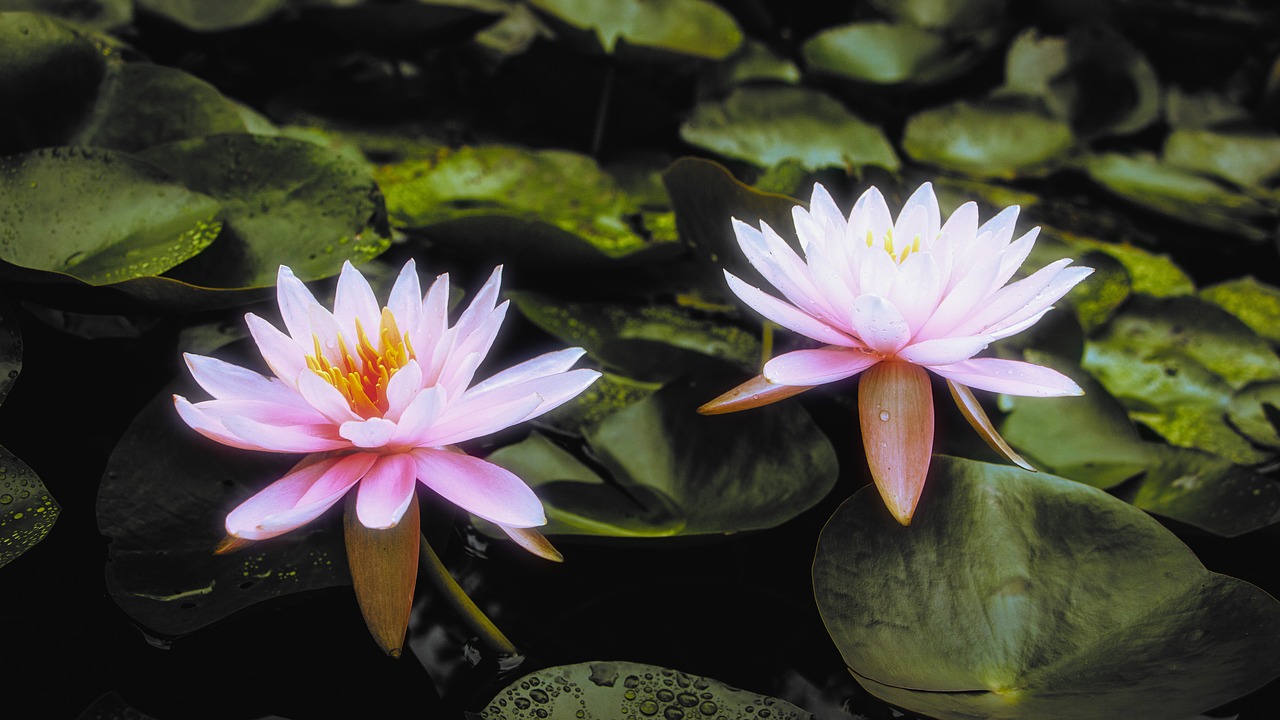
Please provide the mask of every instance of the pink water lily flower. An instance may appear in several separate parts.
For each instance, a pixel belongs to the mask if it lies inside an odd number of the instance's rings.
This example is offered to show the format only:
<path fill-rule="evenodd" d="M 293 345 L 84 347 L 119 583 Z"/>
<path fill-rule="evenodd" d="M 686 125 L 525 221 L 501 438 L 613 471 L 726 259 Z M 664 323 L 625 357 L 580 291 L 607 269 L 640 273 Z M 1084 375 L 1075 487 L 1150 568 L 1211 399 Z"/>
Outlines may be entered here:
<path fill-rule="evenodd" d="M 288 267 L 280 266 L 277 297 L 287 334 L 251 312 L 245 320 L 274 378 L 214 358 L 190 354 L 185 357 L 194 379 L 214 399 L 193 403 L 178 395 L 174 398 L 178 413 L 187 424 L 206 437 L 237 448 L 270 452 L 307 454 L 291 471 L 235 508 L 226 518 L 226 531 L 237 539 L 260 540 L 280 535 L 313 520 L 355 488 L 354 512 L 363 526 L 380 530 L 396 526 L 412 502 L 419 481 L 452 503 L 503 528 L 527 548 L 530 536 L 518 530 L 545 524 L 543 506 L 530 488 L 513 473 L 453 447 L 540 415 L 576 396 L 600 376 L 591 369 L 570 369 L 585 351 L 575 348 L 548 353 L 502 371 L 473 386 L 473 376 L 493 344 L 509 303 L 497 303 L 502 268 L 498 267 L 451 328 L 448 321 L 449 278 L 441 274 L 423 295 L 412 259 L 399 274 L 385 306 L 380 307 L 367 280 L 348 262 L 338 280 L 333 313 L 322 306 Z"/>
<path fill-rule="evenodd" d="M 845 217 L 822 185 L 815 185 L 809 209 L 795 207 L 793 217 L 804 258 L 763 221 L 759 229 L 733 219 L 735 235 L 750 264 L 784 297 L 779 299 L 726 272 L 729 287 L 743 302 L 774 323 L 824 344 L 821 348 L 792 351 L 767 361 L 761 375 L 699 408 L 706 415 L 752 408 L 859 374 L 859 414 L 866 454 L 874 481 L 893 516 L 905 526 L 910 522 L 924 484 L 933 444 L 933 401 L 926 369 L 946 379 L 962 411 L 991 445 L 1012 460 L 1024 464 L 997 434 L 969 387 L 1013 395 L 1050 397 L 1082 394 L 1077 383 L 1049 368 L 1013 360 L 974 357 L 990 343 L 1032 327 L 1061 297 L 1093 271 L 1086 267 L 1069 267 L 1070 259 L 1056 261 L 1023 279 L 1007 284 L 1032 250 L 1039 228 L 1012 240 L 1018 207 L 1009 207 L 980 226 L 975 203 L 962 204 L 943 224 L 933 188 L 926 182 L 910 197 L 895 221 L 878 189 L 868 188 Z"/>

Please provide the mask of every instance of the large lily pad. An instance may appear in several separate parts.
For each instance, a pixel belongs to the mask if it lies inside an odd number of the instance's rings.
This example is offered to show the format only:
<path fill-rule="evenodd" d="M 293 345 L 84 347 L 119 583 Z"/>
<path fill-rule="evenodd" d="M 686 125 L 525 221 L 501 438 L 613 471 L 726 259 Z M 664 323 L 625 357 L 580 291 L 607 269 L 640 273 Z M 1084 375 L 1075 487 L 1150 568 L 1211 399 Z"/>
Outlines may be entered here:
<path fill-rule="evenodd" d="M 871 4 L 888 16 L 930 29 L 957 32 L 990 27 L 1005 17 L 1008 0 L 871 0 Z"/>
<path fill-rule="evenodd" d="M 1259 281 L 1252 277 L 1245 277 L 1240 279 L 1224 282 L 1204 289 L 1200 292 L 1201 297 L 1221 307 L 1239 319 L 1260 336 L 1275 344 L 1280 345 L 1280 288 Z"/>
<path fill-rule="evenodd" d="M 702 356 L 723 360 L 749 371 L 758 368 L 761 356 L 760 342 L 755 335 L 733 325 L 707 318 L 705 314 L 672 305 L 570 302 L 555 300 L 535 293 L 515 292 L 507 294 L 525 317 L 567 344 L 586 348 L 594 358 L 606 365 L 643 380 L 664 380 L 689 371 Z"/>
<path fill-rule="evenodd" d="M 988 100 L 980 103 L 961 101 L 917 114 L 908 120 L 903 137 L 903 149 L 916 160 L 977 177 L 1004 178 L 1044 173 L 1055 161 L 1060 161 L 1075 141 L 1067 124 L 1050 116 L 1038 108 L 1017 102 Z"/>
<path fill-rule="evenodd" d="M 1139 481 L 1116 489 L 1117 496 L 1146 511 L 1225 537 L 1234 537 L 1280 522 L 1280 484 L 1250 468 L 1237 465 L 1222 457 L 1201 451 L 1149 442 L 1151 462 L 1146 472 Z"/>
<path fill-rule="evenodd" d="M 5 448 L 0 445 L 0 568 L 38 544 L 50 531 L 60 512 L 60 508 L 34 471 Z"/>
<path fill-rule="evenodd" d="M 1110 242 L 1054 231 L 1055 235 L 1062 237 L 1070 247 L 1104 253 L 1122 264 L 1129 277 L 1131 292 L 1158 297 L 1168 297 L 1195 293 L 1194 281 L 1167 255 L 1155 253 L 1130 244 Z"/>
<path fill-rule="evenodd" d="M 1146 514 L 1098 490 L 1059 478 L 1008 467 L 938 456 L 910 528 L 894 522 L 873 488 L 865 488 L 839 508 L 822 533 L 814 565 L 815 596 L 829 632 L 860 684 L 890 703 L 945 720 L 980 718 L 1082 720 L 1119 717 L 1158 720 L 1189 717 L 1255 689 L 1280 673 L 1280 603 L 1247 582 L 1207 571 L 1188 548 Z"/>
<path fill-rule="evenodd" d="M 726 100 L 700 103 L 680 130 L 681 138 L 691 144 L 729 157 L 768 167 L 792 159 L 811 171 L 831 167 L 850 169 L 872 164 L 894 171 L 900 166 L 895 153 L 880 129 L 860 119 L 833 98 L 812 89 L 788 86 L 750 86 L 736 89 Z"/>
<path fill-rule="evenodd" d="M 473 251 L 478 247 L 499 255 L 548 255 L 562 262 L 583 263 L 627 256 L 648 247 L 651 241 L 674 240 L 660 229 L 666 224 L 622 190 L 590 157 L 565 151 L 535 151 L 509 146 L 471 146 L 441 152 L 432 160 L 417 158 L 379 168 L 375 176 L 386 197 L 391 222 L 398 226 L 429 230 L 431 237 Z"/>
<path fill-rule="evenodd" d="M 1164 162 L 1172 166 L 1213 175 L 1244 187 L 1261 187 L 1269 181 L 1274 181 L 1280 173 L 1280 136 L 1260 133 L 1223 133 L 1204 130 L 1174 130 L 1166 141 L 1163 153 Z"/>
<path fill-rule="evenodd" d="M 0 194 L 7 199 L 0 213 L 0 260 L 23 269 L 69 276 L 94 286 L 159 275 L 203 251 L 218 235 L 221 203 L 207 195 L 184 187 L 176 180 L 137 158 L 113 151 L 70 148 L 50 148 L 0 159 Z"/>
<path fill-rule="evenodd" d="M 205 32 L 224 31 L 262 22 L 289 5 L 289 0 L 222 0 L 212 3 L 201 0 L 136 0 L 140 10 L 158 15 L 192 30 Z"/>
<path fill-rule="evenodd" d="M 1231 399 L 1227 412 L 1230 422 L 1238 431 L 1256 444 L 1280 450 L 1280 381 L 1274 380 L 1250 384 L 1238 391 Z"/>
<path fill-rule="evenodd" d="M 532 5 L 578 28 L 594 30 L 605 52 L 614 53 L 619 38 L 632 45 L 654 48 L 687 55 L 712 59 L 721 59 L 731 54 L 742 42 L 742 34 L 732 16 L 713 3 L 702 0 L 624 0 L 603 4 L 589 0 L 529 0 Z"/>
<path fill-rule="evenodd" d="M 814 720 L 811 714 L 782 700 L 737 689 L 716 680 L 655 666 L 623 661 L 599 661 L 546 668 L 521 677 L 499 692 L 481 712 L 476 720 L 541 720 L 545 719 L 612 720 L 619 717 L 712 718 L 738 718 L 757 717 L 770 720 Z"/>
<path fill-rule="evenodd" d="M 386 250 L 384 205 L 376 184 L 363 164 L 321 146 L 289 138 L 228 134 L 177 142 L 148 149 L 140 156 L 178 177 L 188 187 L 216 198 L 223 205 L 223 230 L 216 243 L 198 258 L 169 274 L 174 278 L 202 286 L 226 288 L 266 287 L 274 285 L 279 265 L 288 264 L 301 279 L 308 280 L 336 275 L 346 260 L 361 264 Z"/>
<path fill-rule="evenodd" d="M 805 61 L 811 70 L 874 84 L 929 84 L 952 78 L 968 68 L 981 57 L 975 48 L 958 48 L 944 36 L 913 25 L 878 21 L 867 21 L 827 29 L 807 41 L 802 48 Z"/>
<path fill-rule="evenodd" d="M 99 532 L 111 539 L 106 574 L 107 589 L 124 612 L 151 634 L 166 639 L 184 635 L 259 602 L 299 592 L 351 583 L 340 531 L 317 521 L 287 534 L 225 556 L 212 553 L 225 534 L 223 523 L 227 513 L 242 501 L 285 473 L 297 458 L 229 449 L 199 435 L 177 417 L 171 394 L 181 388 L 175 383 L 150 402 L 130 425 L 111 456 L 99 490 L 97 512 Z"/>

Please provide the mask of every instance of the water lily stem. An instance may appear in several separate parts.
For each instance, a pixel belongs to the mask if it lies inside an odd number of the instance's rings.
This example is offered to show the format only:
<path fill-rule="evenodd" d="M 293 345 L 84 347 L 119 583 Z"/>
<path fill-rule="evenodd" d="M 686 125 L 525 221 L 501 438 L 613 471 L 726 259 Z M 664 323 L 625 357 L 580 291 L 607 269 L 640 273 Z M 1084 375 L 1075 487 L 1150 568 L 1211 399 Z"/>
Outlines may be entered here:
<path fill-rule="evenodd" d="M 592 138 L 591 151 L 592 156 L 598 159 L 603 143 L 604 133 L 616 70 L 611 58 L 608 63 L 596 115 L 596 120 Z"/>
<path fill-rule="evenodd" d="M 774 333 L 775 326 L 773 322 L 766 320 L 763 325 L 761 345 L 762 345 L 762 353 L 761 364 L 762 366 L 772 358 Z"/>
<path fill-rule="evenodd" d="M 433 583 L 439 590 L 443 596 L 485 645 L 499 654 L 512 655 L 518 654 L 517 648 L 476 605 L 455 580 L 424 535 L 420 544 L 420 569 Z"/>

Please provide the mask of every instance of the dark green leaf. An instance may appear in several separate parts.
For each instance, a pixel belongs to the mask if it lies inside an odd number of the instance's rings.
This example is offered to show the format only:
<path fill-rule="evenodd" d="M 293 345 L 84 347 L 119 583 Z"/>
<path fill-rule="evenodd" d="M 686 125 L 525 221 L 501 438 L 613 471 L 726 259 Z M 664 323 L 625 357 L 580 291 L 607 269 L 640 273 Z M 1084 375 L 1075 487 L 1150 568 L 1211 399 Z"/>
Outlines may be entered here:
<path fill-rule="evenodd" d="M 1244 187 L 1260 187 L 1275 179 L 1280 172 L 1280 136 L 1260 133 L 1228 133 L 1203 130 L 1174 130 L 1166 140 L 1163 155 L 1165 164 L 1181 169 L 1215 176 Z"/>
<path fill-rule="evenodd" d="M 739 718 L 758 717 L 764 720 L 814 720 L 811 714 L 782 700 L 737 689 L 715 680 L 651 665 L 612 661 L 583 663 L 548 668 L 531 673 L 513 682 L 497 694 L 478 716 L 484 720 L 571 720 L 613 720 L 620 717 L 711 718 Z"/>
<path fill-rule="evenodd" d="M 347 260 L 359 265 L 390 247 L 379 228 L 383 226 L 385 210 L 378 189 L 363 164 L 320 146 L 292 139 L 231 133 L 153 147 L 140 156 L 180 178 L 189 188 L 216 198 L 223 205 L 223 231 L 215 244 L 197 258 L 170 273 L 176 279 L 206 287 L 229 288 L 274 286 L 279 264 L 289 265 L 300 279 L 309 280 L 336 275 Z"/>
<path fill-rule="evenodd" d="M 603 4 L 589 0 L 529 0 L 534 7 L 549 13 L 578 28 L 594 30 L 605 52 L 613 53 L 619 38 L 633 45 L 660 49 L 676 53 L 720 60 L 731 54 L 742 43 L 742 34 L 732 16 L 713 3 L 702 0 L 624 0 Z"/>
<path fill-rule="evenodd" d="M 726 100 L 701 102 L 680 129 L 681 137 L 688 143 L 723 155 L 766 167 L 788 160 L 795 160 L 811 171 L 831 167 L 850 169 L 872 164 L 894 171 L 900 166 L 895 153 L 880 129 L 858 118 L 833 98 L 812 89 L 787 86 L 750 86 L 737 89 Z"/>
<path fill-rule="evenodd" d="M 207 195 L 188 189 L 154 167 L 131 156 L 112 151 L 69 148 L 52 148 L 0 159 L 0 194 L 7 200 L 0 214 L 0 258 L 6 263 L 41 272 L 69 275 L 91 285 L 103 285 L 161 274 L 201 252 L 218 236 L 220 203 Z"/>
<path fill-rule="evenodd" d="M 981 103 L 959 102 L 926 111 L 909 118 L 904 132 L 903 149 L 917 160 L 977 177 L 1009 178 L 1043 173 L 1052 163 L 1061 159 L 1075 142 L 1071 130 L 1065 123 L 1050 117 L 1043 111 L 1017 103 L 986 101 Z"/>
<path fill-rule="evenodd" d="M 5 448 L 0 445 L 0 567 L 4 566 L 36 545 L 48 534 L 60 512 L 60 508 L 34 471 Z"/>
<path fill-rule="evenodd" d="M 4 401 L 19 375 L 22 368 L 23 345 L 20 327 L 17 322 L 13 307 L 7 302 L 0 298 L 0 404 Z"/>
<path fill-rule="evenodd" d="M 1104 253 L 1119 262 L 1127 272 L 1131 291 L 1155 297 L 1167 297 L 1195 293 L 1195 285 L 1188 275 L 1170 259 L 1168 255 L 1154 253 L 1132 245 L 1108 242 L 1060 232 L 1054 232 L 1071 247 Z M 1097 279 L 1091 277 L 1087 284 L 1097 283 Z"/>
<path fill-rule="evenodd" d="M 202 32 L 210 32 L 228 30 L 262 22 L 272 15 L 288 6 L 290 0 L 220 0 L 216 2 L 207 2 L 203 0 L 136 0 L 139 9 L 165 18 L 189 29 Z"/>
<path fill-rule="evenodd" d="M 1096 489 L 1045 474 L 938 456 L 910 528 L 894 522 L 873 488 L 864 488 L 838 510 L 822 533 L 814 566 L 815 594 L 824 623 L 859 683 L 891 704 L 942 719 L 1093 720 L 1100 717 L 1166 720 L 1191 716 L 1257 688 L 1280 673 L 1280 603 L 1249 583 L 1206 571 L 1189 549 L 1143 512 Z"/>
<path fill-rule="evenodd" d="M 1151 465 L 1143 477 L 1132 485 L 1118 489 L 1119 496 L 1144 510 L 1226 537 L 1232 537 L 1280 522 L 1280 483 L 1211 453 L 1151 443 Z"/>
<path fill-rule="evenodd" d="M 1203 289 L 1200 294 L 1202 298 L 1221 307 L 1242 321 L 1260 336 L 1275 344 L 1280 344 L 1280 289 L 1249 276 L 1235 280 L 1225 282 Z"/>
<path fill-rule="evenodd" d="M 867 21 L 827 29 L 807 41 L 802 48 L 805 61 L 811 70 L 874 84 L 928 84 L 940 82 L 962 73 L 981 58 L 976 48 L 958 47 L 942 35 L 908 24 L 896 24 L 879 21 Z"/>
<path fill-rule="evenodd" d="M 1005 17 L 1008 0 L 872 0 L 872 4 L 887 15 L 925 28 L 958 32 L 986 28 L 997 23 Z"/>
<path fill-rule="evenodd" d="M 1227 415 L 1233 427 L 1256 444 L 1280 450 L 1280 381 L 1273 381 L 1252 383 L 1239 390 L 1231 399 L 1227 411 Z"/>

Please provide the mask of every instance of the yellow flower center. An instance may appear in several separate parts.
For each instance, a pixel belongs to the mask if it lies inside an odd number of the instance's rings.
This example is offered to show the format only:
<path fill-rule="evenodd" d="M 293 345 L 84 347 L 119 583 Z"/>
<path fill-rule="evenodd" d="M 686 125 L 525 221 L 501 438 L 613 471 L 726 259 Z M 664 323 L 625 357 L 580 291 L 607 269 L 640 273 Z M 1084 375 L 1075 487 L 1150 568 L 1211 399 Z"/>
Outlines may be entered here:
<path fill-rule="evenodd" d="M 914 236 L 911 242 L 904 247 L 901 251 L 900 257 L 895 250 L 893 233 L 893 229 L 889 228 L 886 233 L 884 239 L 879 245 L 899 264 L 903 263 L 911 253 L 920 251 L 921 239 L 919 235 Z M 877 244 L 872 231 L 868 229 L 866 237 L 867 247 L 872 247 Z"/>
<path fill-rule="evenodd" d="M 340 360 L 335 364 L 323 353 L 319 338 L 313 335 L 315 354 L 306 358 L 307 366 L 340 391 L 355 413 L 364 418 L 381 417 L 388 409 L 386 390 L 392 376 L 416 357 L 407 334 L 401 334 L 390 310 L 384 307 L 377 337 L 380 346 L 376 348 L 367 336 L 358 319 L 355 321 L 357 340 L 354 356 L 349 350 L 342 335 L 338 334 L 337 343 Z"/>

